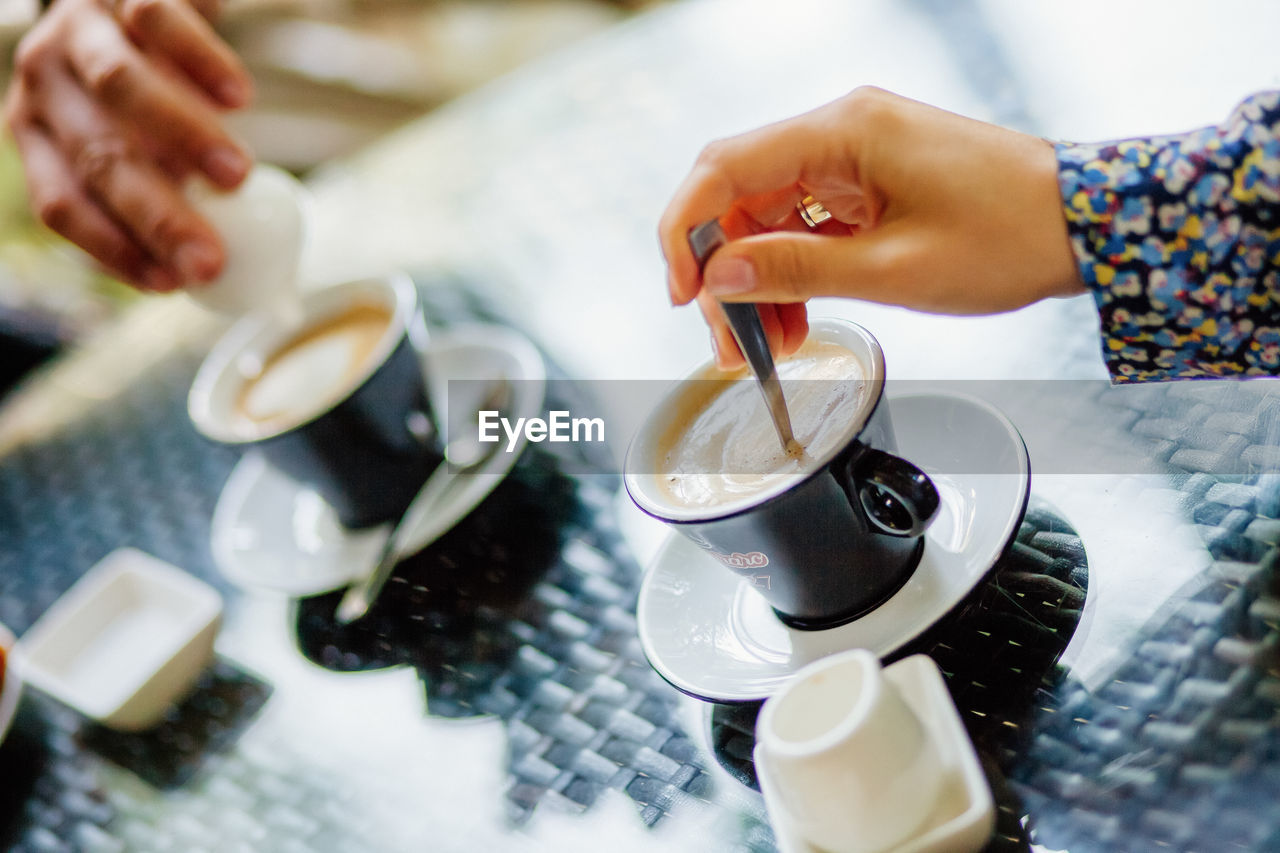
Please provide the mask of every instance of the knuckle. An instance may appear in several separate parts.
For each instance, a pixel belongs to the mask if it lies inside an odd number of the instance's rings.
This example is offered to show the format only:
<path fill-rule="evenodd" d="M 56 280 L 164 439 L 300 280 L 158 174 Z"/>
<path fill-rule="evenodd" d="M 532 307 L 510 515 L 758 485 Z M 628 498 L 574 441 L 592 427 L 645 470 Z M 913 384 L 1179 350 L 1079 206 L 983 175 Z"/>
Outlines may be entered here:
<path fill-rule="evenodd" d="M 896 292 L 919 291 L 938 283 L 927 278 L 922 282 L 917 274 L 921 264 L 919 250 L 909 241 L 905 240 L 883 241 L 864 257 L 864 273 L 869 281 L 884 289 Z"/>
<path fill-rule="evenodd" d="M 12 129 L 16 130 L 26 123 L 27 117 L 23 104 L 22 92 L 16 87 L 12 87 L 3 107 L 3 115 L 5 123 Z"/>
<path fill-rule="evenodd" d="M 674 227 L 674 215 L 669 211 L 662 214 L 658 222 L 656 232 L 660 246 L 663 246 L 667 235 L 671 232 Z"/>
<path fill-rule="evenodd" d="M 736 195 L 735 183 L 732 176 L 733 153 L 737 149 L 732 139 L 721 139 L 709 143 L 698 155 L 695 165 L 695 171 L 699 173 L 699 178 L 703 190 L 713 195 Z"/>
<path fill-rule="evenodd" d="M 792 297 L 801 297 L 812 283 L 810 270 L 804 254 L 794 241 L 775 241 L 770 247 L 770 251 L 765 255 L 762 273 L 779 293 Z"/>
<path fill-rule="evenodd" d="M 886 90 L 877 86 L 864 84 L 856 87 L 850 92 L 848 97 L 854 101 L 868 103 L 877 101 L 882 99 L 889 94 Z"/>
<path fill-rule="evenodd" d="M 135 70 L 132 64 L 123 57 L 116 56 L 102 60 L 87 71 L 85 83 L 91 93 L 108 104 L 120 103 L 134 86 Z"/>
<path fill-rule="evenodd" d="M 75 203 L 69 196 L 59 193 L 53 193 L 39 199 L 36 206 L 39 220 L 49 229 L 60 234 L 66 234 L 75 213 Z"/>
<path fill-rule="evenodd" d="M 163 247 L 166 251 L 182 243 L 190 231 L 184 218 L 173 210 L 160 210 L 154 212 L 150 218 L 142 227 L 142 235 L 146 244 L 155 247 Z"/>
<path fill-rule="evenodd" d="M 657 228 L 657 238 L 658 246 L 665 260 L 669 263 L 673 263 L 676 259 L 687 247 L 687 233 L 690 227 L 685 225 L 683 216 L 672 213 L 662 215 Z"/>
<path fill-rule="evenodd" d="M 124 23 L 128 26 L 144 31 L 154 27 L 159 23 L 166 11 L 166 0 L 124 0 L 119 9 L 119 13 Z"/>
<path fill-rule="evenodd" d="M 50 40 L 41 33 L 34 31 L 23 37 L 14 51 L 14 66 L 20 77 L 25 80 L 32 81 L 39 77 L 51 52 Z"/>
<path fill-rule="evenodd" d="M 719 171 L 724 163 L 730 143 L 724 139 L 719 139 L 711 142 L 704 147 L 697 157 L 696 165 L 714 171 Z"/>
<path fill-rule="evenodd" d="M 908 268 L 906 253 L 902 246 L 894 242 L 884 242 L 867 252 L 864 258 L 864 270 L 868 277 L 887 285 L 900 285 L 904 273 Z"/>
<path fill-rule="evenodd" d="M 130 156 L 128 145 L 123 140 L 108 138 L 93 138 L 76 147 L 72 154 L 71 160 L 73 169 L 89 187 L 101 188 L 109 183 L 118 166 Z"/>
<path fill-rule="evenodd" d="M 897 97 L 885 90 L 874 86 L 864 85 L 856 88 L 846 96 L 846 104 L 852 114 L 866 121 L 874 123 L 887 117 L 892 113 Z"/>

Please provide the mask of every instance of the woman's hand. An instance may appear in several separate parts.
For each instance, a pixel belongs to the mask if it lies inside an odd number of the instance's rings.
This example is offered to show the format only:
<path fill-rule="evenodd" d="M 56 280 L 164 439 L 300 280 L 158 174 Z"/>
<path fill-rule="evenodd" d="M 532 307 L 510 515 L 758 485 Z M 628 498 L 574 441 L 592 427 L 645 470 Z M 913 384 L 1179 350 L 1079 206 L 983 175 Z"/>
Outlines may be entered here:
<path fill-rule="evenodd" d="M 179 185 L 191 173 L 201 173 L 222 189 L 236 187 L 253 164 L 249 152 L 223 129 L 220 112 L 246 105 L 253 95 L 251 78 L 232 50 L 216 35 L 203 13 L 213 13 L 217 0 L 204 0 L 199 9 L 187 0 L 57 0 L 18 46 L 15 73 L 5 111 L 24 164 L 32 209 L 47 226 L 78 245 L 116 275 L 144 289 L 168 291 L 186 282 L 213 279 L 224 265 L 223 249 L 217 233 L 188 207 Z"/>
<path fill-rule="evenodd" d="M 1069 245 L 1057 180 L 1057 162 L 1053 146 L 1042 139 L 958 116 L 881 90 L 863 88 L 807 114 L 708 145 L 670 203 L 660 223 L 660 240 L 668 265 L 668 286 L 675 305 L 697 299 L 710 325 L 719 364 L 727 369 L 743 362 L 716 301 L 760 302 L 774 351 L 790 353 L 801 344 L 807 329 L 803 303 L 814 296 L 846 296 L 938 313 L 979 314 L 1013 310 L 1044 298 L 1084 292 Z M 701 276 L 687 244 L 688 230 L 711 218 L 719 218 L 733 239 L 713 255 Z M 818 200 L 834 217 L 811 231 L 797 213 L 796 203 L 808 195 Z"/>

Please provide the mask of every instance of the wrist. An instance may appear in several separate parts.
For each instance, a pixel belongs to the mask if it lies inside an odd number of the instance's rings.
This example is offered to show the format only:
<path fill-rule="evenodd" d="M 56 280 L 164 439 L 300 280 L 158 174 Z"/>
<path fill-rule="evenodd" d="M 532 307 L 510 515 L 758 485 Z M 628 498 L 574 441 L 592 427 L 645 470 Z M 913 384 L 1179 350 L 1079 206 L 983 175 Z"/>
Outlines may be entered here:
<path fill-rule="evenodd" d="M 1034 212 L 1037 237 L 1037 264 L 1042 273 L 1039 277 L 1043 291 L 1037 294 L 1037 299 L 1071 297 L 1087 292 L 1072 244 L 1059 178 L 1059 161 L 1055 144 L 1049 140 L 1034 138 L 1029 146 L 1027 167 L 1030 171 L 1027 186 L 1032 188 L 1030 210 Z"/>

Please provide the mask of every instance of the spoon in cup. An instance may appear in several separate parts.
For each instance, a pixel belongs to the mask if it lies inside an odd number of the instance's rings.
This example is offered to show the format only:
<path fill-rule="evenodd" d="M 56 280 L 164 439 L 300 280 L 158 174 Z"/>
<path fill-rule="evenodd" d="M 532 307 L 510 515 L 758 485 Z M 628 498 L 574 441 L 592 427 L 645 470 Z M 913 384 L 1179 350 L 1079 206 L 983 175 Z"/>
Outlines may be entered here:
<path fill-rule="evenodd" d="M 731 331 L 760 389 L 784 450 L 790 454 L 796 444 L 786 402 L 756 304 L 720 302 L 721 306 Z M 728 241 L 719 221 L 712 219 L 692 229 L 687 238 L 701 272 L 713 253 Z"/>

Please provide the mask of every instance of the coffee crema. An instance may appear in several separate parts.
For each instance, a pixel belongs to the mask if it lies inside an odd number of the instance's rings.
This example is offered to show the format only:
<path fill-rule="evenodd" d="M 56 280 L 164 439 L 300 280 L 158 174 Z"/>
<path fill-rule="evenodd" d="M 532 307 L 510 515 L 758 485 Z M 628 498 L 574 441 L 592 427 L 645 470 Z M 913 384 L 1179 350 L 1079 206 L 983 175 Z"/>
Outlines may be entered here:
<path fill-rule="evenodd" d="M 306 328 L 271 353 L 253 376 L 248 378 L 235 397 L 234 418 L 253 429 L 274 428 L 302 421 L 338 400 L 368 369 L 379 344 L 387 334 L 393 315 L 385 306 L 358 302 Z"/>
<path fill-rule="evenodd" d="M 692 379 L 657 447 L 657 479 L 666 498 L 678 506 L 700 508 L 726 504 L 766 491 L 783 479 L 805 475 L 838 447 L 850 424 L 862 412 L 869 372 L 857 355 L 839 344 L 809 339 L 793 357 L 779 361 L 777 365 L 797 445 L 788 452 L 782 446 L 754 378 L 745 370 L 719 378 Z"/>

